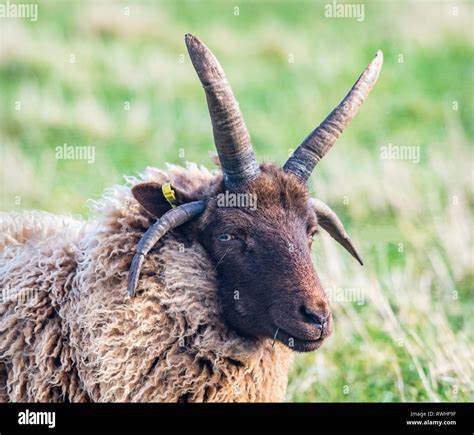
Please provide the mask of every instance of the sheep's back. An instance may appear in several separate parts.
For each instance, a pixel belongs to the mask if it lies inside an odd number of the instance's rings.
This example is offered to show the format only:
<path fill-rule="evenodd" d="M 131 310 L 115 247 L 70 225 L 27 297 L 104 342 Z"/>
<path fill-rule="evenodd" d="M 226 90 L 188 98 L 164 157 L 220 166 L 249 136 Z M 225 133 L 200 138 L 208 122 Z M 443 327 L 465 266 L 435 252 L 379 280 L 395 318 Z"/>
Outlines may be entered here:
<path fill-rule="evenodd" d="M 76 269 L 77 243 L 87 230 L 87 225 L 83 222 L 72 218 L 37 212 L 25 212 L 23 213 L 1 213 L 0 218 L 1 237 L 0 244 L 0 369 L 0 401 L 39 401 L 46 402 L 70 400 L 75 401 L 87 401 L 87 395 L 81 387 L 59 312 L 61 305 L 67 297 L 67 291 Z"/>

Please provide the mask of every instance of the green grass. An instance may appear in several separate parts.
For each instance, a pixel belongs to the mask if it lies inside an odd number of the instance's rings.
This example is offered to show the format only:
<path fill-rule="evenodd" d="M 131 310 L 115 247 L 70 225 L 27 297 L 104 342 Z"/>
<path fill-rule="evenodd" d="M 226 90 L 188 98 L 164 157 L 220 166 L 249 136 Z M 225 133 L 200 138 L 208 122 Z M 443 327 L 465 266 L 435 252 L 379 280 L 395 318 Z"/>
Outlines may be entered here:
<path fill-rule="evenodd" d="M 283 163 L 289 154 L 344 95 L 378 48 L 385 52 L 384 67 L 378 84 L 359 114 L 315 172 L 310 184 L 314 194 L 333 206 L 340 215 L 363 254 L 366 265 L 362 269 L 323 234 L 315 245 L 315 264 L 327 288 L 358 291 L 364 303 L 333 299 L 336 332 L 320 351 L 297 356 L 287 395 L 291 401 L 473 401 L 474 322 L 472 212 L 474 204 L 472 173 L 474 125 L 472 3 L 458 1 L 459 13 L 456 17 L 449 2 L 365 2 L 365 20 L 324 18 L 325 2 L 289 1 L 177 1 L 141 2 L 131 7 L 129 17 L 124 12 L 129 3 L 98 1 L 40 1 L 38 22 L 21 19 L 0 20 L 0 128 L 2 167 L 0 208 L 7 211 L 39 208 L 54 212 L 88 215 L 87 198 L 97 198 L 107 186 L 122 182 L 122 177 L 152 166 L 191 161 L 211 166 L 207 152 L 213 149 L 211 129 L 203 93 L 185 51 L 184 33 L 191 32 L 203 39 L 220 58 L 244 112 L 258 159 Z M 55 159 L 55 148 L 63 144 L 95 146 L 96 162 Z M 420 162 L 381 159 L 381 147 L 390 144 L 420 147 Z"/>

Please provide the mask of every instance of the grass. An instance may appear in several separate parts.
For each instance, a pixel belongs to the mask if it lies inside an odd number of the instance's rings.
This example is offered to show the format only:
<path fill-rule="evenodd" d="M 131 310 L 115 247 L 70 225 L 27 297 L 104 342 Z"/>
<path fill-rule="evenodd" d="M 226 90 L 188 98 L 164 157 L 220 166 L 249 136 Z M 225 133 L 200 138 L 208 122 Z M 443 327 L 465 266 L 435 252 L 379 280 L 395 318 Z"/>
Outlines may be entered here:
<path fill-rule="evenodd" d="M 288 390 L 289 401 L 466 401 L 474 399 L 474 308 L 472 146 L 474 134 L 473 79 L 473 4 L 457 1 L 457 14 L 450 2 L 365 2 L 364 20 L 324 18 L 325 2 L 295 1 L 171 1 L 128 3 L 97 1 L 40 1 L 38 22 L 13 18 L 0 20 L 0 127 L 2 167 L 0 206 L 3 211 L 37 208 L 59 213 L 88 214 L 87 199 L 98 197 L 105 187 L 122 182 L 122 176 L 153 166 L 191 161 L 210 166 L 208 152 L 214 148 L 204 97 L 184 48 L 183 33 L 193 32 L 210 45 L 223 64 L 244 112 L 258 158 L 283 163 L 291 152 L 342 97 L 378 48 L 384 50 L 385 64 L 378 84 L 359 115 L 314 173 L 310 183 L 314 194 L 331 205 L 340 215 L 363 254 L 366 265 L 362 268 L 323 234 L 315 246 L 315 264 L 330 295 L 335 318 L 335 333 L 320 351 L 297 356 Z M 56 146 L 95 146 L 95 161 L 55 159 Z M 420 151 L 420 161 L 382 158 L 382 148 L 390 144 Z"/>

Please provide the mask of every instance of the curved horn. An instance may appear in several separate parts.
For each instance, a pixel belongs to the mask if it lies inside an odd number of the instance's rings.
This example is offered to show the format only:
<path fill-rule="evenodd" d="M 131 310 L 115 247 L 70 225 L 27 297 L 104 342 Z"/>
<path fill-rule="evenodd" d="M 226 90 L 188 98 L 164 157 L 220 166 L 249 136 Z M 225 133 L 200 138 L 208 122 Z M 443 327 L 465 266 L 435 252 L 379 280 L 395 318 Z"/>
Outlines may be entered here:
<path fill-rule="evenodd" d="M 185 39 L 188 51 L 193 65 L 205 91 L 211 120 L 213 128 L 214 139 L 224 175 L 225 185 L 231 188 L 254 178 L 260 171 L 252 147 L 249 134 L 240 110 L 229 83 L 220 64 L 210 50 L 197 38 L 190 34 L 186 34 Z"/>
<path fill-rule="evenodd" d="M 315 198 L 311 198 L 310 203 L 314 210 L 317 216 L 319 225 L 324 229 L 339 243 L 363 266 L 363 262 L 352 242 L 345 230 L 342 223 L 334 211 L 330 207 L 320 200 Z"/>
<path fill-rule="evenodd" d="M 205 207 L 205 202 L 201 200 L 187 203 L 172 209 L 167 212 L 145 232 L 138 245 L 130 267 L 128 279 L 128 292 L 129 296 L 134 297 L 137 286 L 140 272 L 146 256 L 158 241 L 169 231 L 185 223 L 201 213 L 202 213 Z"/>
<path fill-rule="evenodd" d="M 302 143 L 284 165 L 285 170 L 293 173 L 305 182 L 309 178 L 314 168 L 322 158 L 334 144 L 337 139 L 354 117 L 368 96 L 370 91 L 377 80 L 383 63 L 383 53 L 379 50 L 373 60 L 366 68 L 354 85 L 350 91 L 342 101 L 326 118 Z"/>

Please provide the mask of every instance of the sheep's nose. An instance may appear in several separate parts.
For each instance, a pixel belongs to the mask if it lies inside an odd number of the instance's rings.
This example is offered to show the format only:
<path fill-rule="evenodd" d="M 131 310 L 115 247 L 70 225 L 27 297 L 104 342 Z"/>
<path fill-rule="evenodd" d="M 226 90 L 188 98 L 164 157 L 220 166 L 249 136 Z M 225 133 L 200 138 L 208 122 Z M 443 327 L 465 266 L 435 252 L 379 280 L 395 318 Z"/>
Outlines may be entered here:
<path fill-rule="evenodd" d="M 312 310 L 305 306 L 301 306 L 301 312 L 305 320 L 310 323 L 316 326 L 318 329 L 323 330 L 326 326 L 328 319 L 330 315 L 327 311 L 318 311 Z"/>

